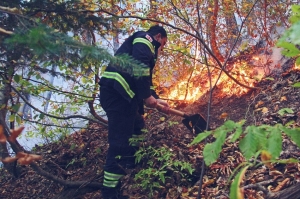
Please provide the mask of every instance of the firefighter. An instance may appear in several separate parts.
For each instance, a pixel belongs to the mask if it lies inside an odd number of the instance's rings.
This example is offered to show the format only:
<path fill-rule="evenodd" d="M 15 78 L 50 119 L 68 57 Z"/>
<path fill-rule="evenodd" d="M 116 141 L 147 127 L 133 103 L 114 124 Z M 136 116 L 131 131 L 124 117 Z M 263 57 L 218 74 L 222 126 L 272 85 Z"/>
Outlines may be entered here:
<path fill-rule="evenodd" d="M 125 169 L 135 167 L 134 154 L 137 148 L 129 143 L 130 138 L 140 135 L 145 124 L 142 116 L 144 113 L 144 105 L 155 109 L 158 103 L 164 106 L 160 111 L 168 114 L 169 110 L 169 105 L 164 101 L 158 98 L 153 88 L 152 81 L 152 72 L 157 58 L 159 54 L 163 49 L 167 41 L 167 34 L 165 29 L 159 25 L 154 25 L 146 31 L 136 31 L 133 35 L 129 36 L 116 52 L 115 55 L 127 54 L 143 64 L 138 71 L 139 77 L 136 77 L 134 73 L 130 74 L 120 70 L 110 64 L 104 72 L 100 80 L 100 103 L 107 115 L 108 121 L 108 140 L 109 146 L 107 154 L 106 161 L 104 168 L 104 175 L 102 193 L 104 199 L 108 199 L 127 198 L 120 195 L 120 178 L 126 175 Z"/>

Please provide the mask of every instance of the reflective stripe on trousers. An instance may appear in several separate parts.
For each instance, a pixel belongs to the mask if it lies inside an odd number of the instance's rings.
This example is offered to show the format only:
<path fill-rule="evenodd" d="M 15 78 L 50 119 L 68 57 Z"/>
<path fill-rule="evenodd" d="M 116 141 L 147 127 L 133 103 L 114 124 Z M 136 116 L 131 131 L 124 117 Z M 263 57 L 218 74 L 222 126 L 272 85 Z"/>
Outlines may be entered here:
<path fill-rule="evenodd" d="M 107 187 L 114 188 L 118 185 L 119 179 L 125 175 L 120 174 L 116 174 L 105 171 L 104 170 L 104 175 L 103 186 Z"/>

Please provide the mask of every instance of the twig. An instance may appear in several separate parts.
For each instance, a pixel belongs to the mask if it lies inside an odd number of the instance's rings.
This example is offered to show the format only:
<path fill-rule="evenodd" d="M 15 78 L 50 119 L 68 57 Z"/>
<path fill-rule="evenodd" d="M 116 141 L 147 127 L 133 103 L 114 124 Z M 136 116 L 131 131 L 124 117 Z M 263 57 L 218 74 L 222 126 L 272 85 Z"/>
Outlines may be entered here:
<path fill-rule="evenodd" d="M 58 183 L 64 186 L 71 188 L 78 188 L 82 186 L 83 185 L 85 185 L 89 187 L 98 189 L 102 187 L 102 184 L 98 182 L 80 181 L 69 181 L 61 179 L 55 176 L 50 173 L 49 173 L 42 169 L 34 162 L 33 161 L 30 165 L 33 169 L 34 170 L 40 175 L 46 177 L 46 178 Z"/>
<path fill-rule="evenodd" d="M 57 168 L 63 175 L 68 175 L 66 170 L 63 169 L 57 164 L 51 160 L 46 161 L 51 164 Z"/>
<path fill-rule="evenodd" d="M 264 181 L 254 184 L 250 184 L 243 187 L 243 189 L 257 189 L 261 191 L 265 194 L 268 195 L 269 193 L 269 191 L 265 188 L 263 186 L 267 185 L 274 182 L 274 180 L 272 179 L 270 180 Z"/>
<path fill-rule="evenodd" d="M 12 90 L 18 94 L 22 99 L 24 102 L 25 103 L 36 111 L 40 113 L 42 113 L 46 116 L 58 119 L 66 120 L 68 119 L 77 118 L 86 119 L 86 120 L 94 122 L 99 124 L 104 125 L 106 125 L 102 123 L 104 122 L 98 121 L 100 120 L 95 120 L 91 118 L 86 117 L 81 115 L 72 115 L 64 117 L 57 116 L 46 113 L 40 110 L 34 106 L 29 102 L 26 99 L 26 98 L 21 95 L 17 90 L 17 89 L 12 86 L 11 85 Z"/>
<path fill-rule="evenodd" d="M 0 27 L 0 33 L 9 34 L 7 35 L 12 35 L 13 33 L 14 32 L 10 31 L 4 29 Z"/>
<path fill-rule="evenodd" d="M 88 100 L 89 110 L 90 108 L 90 113 L 97 119 L 103 123 L 105 123 L 102 125 L 107 126 L 108 122 L 108 121 L 99 116 L 96 112 L 93 105 L 94 101 L 95 100 L 90 100 L 89 102 Z"/>

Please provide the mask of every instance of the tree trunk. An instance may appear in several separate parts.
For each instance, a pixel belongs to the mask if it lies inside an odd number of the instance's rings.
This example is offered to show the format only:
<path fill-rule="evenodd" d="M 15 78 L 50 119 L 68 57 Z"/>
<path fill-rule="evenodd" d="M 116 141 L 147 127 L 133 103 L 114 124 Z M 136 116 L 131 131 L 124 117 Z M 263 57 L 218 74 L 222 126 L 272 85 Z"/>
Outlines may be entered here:
<path fill-rule="evenodd" d="M 0 88 L 0 104 L 4 104 L 6 105 L 8 104 L 10 89 L 8 84 L 5 84 L 4 87 Z M 7 138 L 9 134 L 7 125 L 6 124 L 6 120 L 7 110 L 6 108 L 2 108 L 1 110 L 0 108 L 0 124 L 3 128 L 4 134 Z M 18 173 L 19 173 L 16 168 L 16 162 L 11 162 L 13 163 L 3 163 L 5 169 L 11 174 L 15 177 L 18 177 Z M 6 141 L 5 143 L 1 143 L 0 148 L 1 158 L 3 159 L 9 157 L 10 157 L 8 148 L 7 143 Z"/>
<path fill-rule="evenodd" d="M 209 6 L 213 12 L 211 17 L 212 18 L 208 20 L 211 22 L 207 25 L 209 25 L 209 29 L 208 33 L 210 36 L 210 42 L 211 48 L 216 58 L 221 62 L 225 61 L 224 60 L 224 58 L 219 49 L 217 41 L 218 41 L 217 36 L 217 29 L 216 29 L 218 21 L 218 17 L 219 7 L 218 0 L 214 0 L 212 4 L 212 2 L 210 2 Z"/>

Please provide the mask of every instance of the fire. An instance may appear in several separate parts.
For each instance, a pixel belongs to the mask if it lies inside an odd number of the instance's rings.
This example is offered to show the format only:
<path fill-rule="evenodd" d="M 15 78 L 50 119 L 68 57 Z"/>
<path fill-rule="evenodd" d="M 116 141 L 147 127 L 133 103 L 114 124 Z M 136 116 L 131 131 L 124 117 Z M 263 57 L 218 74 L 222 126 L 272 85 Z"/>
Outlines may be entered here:
<path fill-rule="evenodd" d="M 194 71 L 193 76 L 189 82 L 187 80 L 177 81 L 175 86 L 169 87 L 170 91 L 166 93 L 164 97 L 171 100 L 175 100 L 184 101 L 188 103 L 191 103 L 199 99 L 210 90 L 210 80 L 208 77 L 207 72 Z M 254 87 L 254 84 L 270 73 L 275 67 L 278 67 L 277 63 L 269 62 L 272 63 L 271 67 L 266 67 L 268 60 L 263 57 L 259 56 L 252 56 L 252 62 L 242 61 L 237 62 L 230 66 L 230 72 L 231 76 L 235 78 L 239 82 L 250 87 Z M 212 86 L 216 85 L 215 90 L 218 90 L 218 97 L 230 96 L 234 95 L 238 97 L 242 95 L 247 93 L 249 89 L 239 85 L 235 82 L 223 72 L 218 80 L 220 70 L 215 70 L 217 71 L 212 72 L 211 78 Z M 300 69 L 300 65 L 294 64 L 293 69 Z"/>
<path fill-rule="evenodd" d="M 184 81 L 180 81 L 170 92 L 167 96 L 168 99 L 175 100 L 182 100 L 188 102 L 193 102 L 199 99 L 199 98 L 210 90 L 210 86 L 209 79 L 206 77 L 205 81 L 201 81 L 202 83 L 195 86 L 196 83 Z M 211 79 L 212 85 L 216 85 L 216 87 L 222 95 L 230 96 L 233 95 L 240 96 L 248 92 L 249 89 L 241 86 L 236 83 L 231 79 L 223 72 L 220 77 L 217 83 L 216 82 L 218 78 L 219 74 L 214 74 Z M 231 73 L 234 78 L 238 81 L 244 84 L 249 86 L 253 86 L 256 80 L 250 77 L 252 72 L 246 70 L 244 66 L 242 66 L 246 63 L 237 63 L 233 65 Z M 204 75 L 200 76 L 198 77 L 194 79 L 203 79 Z"/>
<path fill-rule="evenodd" d="M 251 59 L 258 61 L 260 60 L 260 57 L 256 56 L 255 56 Z"/>
<path fill-rule="evenodd" d="M 199 96 L 203 95 L 204 94 L 203 91 L 201 91 L 199 87 L 193 88 L 191 85 L 187 90 L 186 87 L 187 83 L 186 81 L 182 81 L 177 84 L 176 89 L 173 89 L 169 94 L 167 98 L 170 99 L 182 100 L 189 101 L 193 102 L 194 101 L 199 98 Z M 186 94 L 186 90 L 188 91 Z"/>

